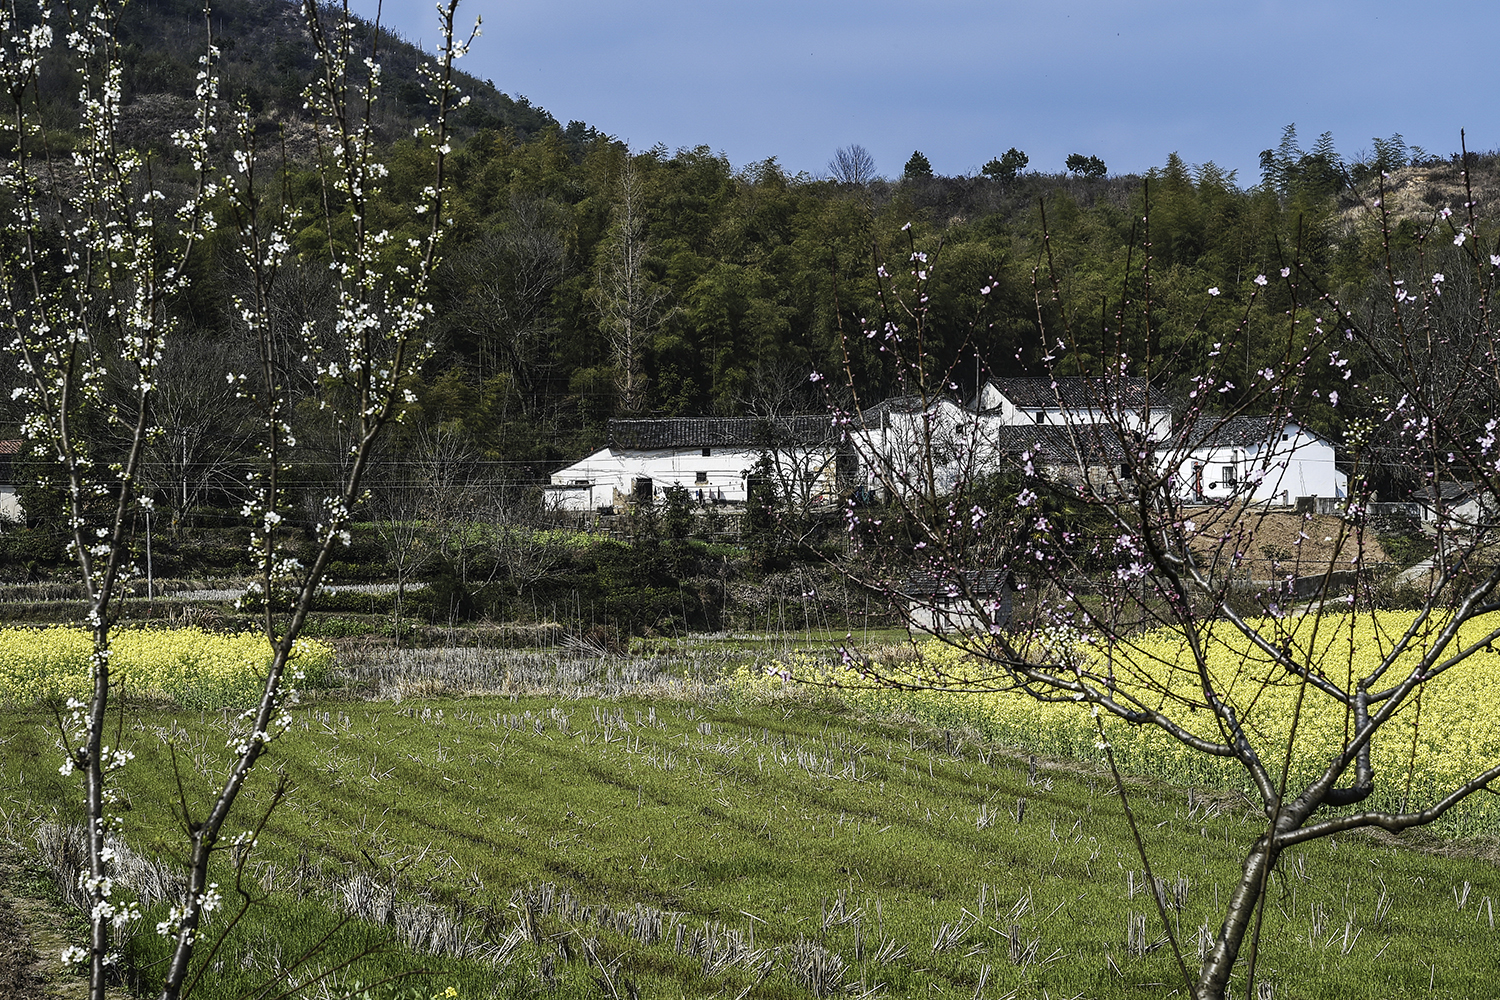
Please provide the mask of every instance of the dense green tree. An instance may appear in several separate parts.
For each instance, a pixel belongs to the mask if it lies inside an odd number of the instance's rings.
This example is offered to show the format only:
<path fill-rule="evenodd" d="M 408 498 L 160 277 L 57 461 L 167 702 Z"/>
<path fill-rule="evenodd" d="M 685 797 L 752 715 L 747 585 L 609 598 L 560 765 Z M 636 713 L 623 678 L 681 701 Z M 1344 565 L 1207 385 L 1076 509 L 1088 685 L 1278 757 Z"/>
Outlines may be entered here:
<path fill-rule="evenodd" d="M 964 393 L 983 371 L 1030 375 L 1044 368 L 1037 316 L 1072 330 L 1074 350 L 1055 361 L 1067 370 L 1094 371 L 1122 338 L 1148 338 L 1186 379 L 1215 349 L 1199 332 L 1204 310 L 1247 311 L 1235 357 L 1251 373 L 1275 356 L 1281 291 L 1252 283 L 1294 261 L 1354 301 L 1387 242 L 1379 226 L 1348 227 L 1335 214 L 1350 185 L 1418 156 L 1399 137 L 1378 141 L 1369 163 L 1346 164 L 1326 132 L 1309 151 L 1301 148 L 1293 125 L 1265 156 L 1260 184 L 1246 191 L 1212 162 L 1194 168 L 1175 152 L 1145 178 L 1110 178 L 1100 157 L 1073 153 L 1066 168 L 1092 184 L 1064 184 L 1060 175 L 1028 172 L 1028 155 L 1012 146 L 973 177 L 937 177 L 927 156 L 915 150 L 896 184 L 878 179 L 867 150 L 853 145 L 837 150 L 826 181 L 790 176 L 774 158 L 737 169 L 706 147 L 638 152 L 579 121 L 562 126 L 543 110 L 485 89 L 484 109 L 458 115 L 473 130 L 450 157 L 453 226 L 435 291 L 437 353 L 415 389 L 424 421 L 461 427 L 480 455 L 536 478 L 554 462 L 599 445 L 614 415 L 741 414 L 747 405 L 784 405 L 809 370 L 847 369 L 865 400 L 901 390 L 878 343 L 861 336 L 882 312 L 881 294 L 926 295 L 931 373 L 949 372 Z M 430 165 L 430 153 L 400 141 L 378 152 L 390 171 L 387 198 L 365 207 L 370 220 L 400 237 L 422 222 L 395 205 L 412 194 Z M 237 281 L 223 254 L 210 251 L 193 260 L 195 290 L 177 306 L 210 341 L 234 321 L 221 305 Z M 306 69 L 290 39 L 279 49 L 256 33 L 271 29 L 266 16 L 231 5 L 237 55 L 265 49 L 266 63 L 291 81 Z M 180 87 L 167 52 L 148 34 L 123 40 L 158 55 L 138 60 L 126 85 L 141 94 Z M 307 226 L 293 240 L 311 274 L 347 236 L 349 216 L 335 213 L 332 222 Z M 285 198 L 320 218 L 326 193 L 310 171 L 290 176 Z M 1398 253 L 1420 247 L 1431 221 L 1393 219 L 1388 240 Z M 919 293 L 907 257 L 914 249 L 939 262 Z M 275 110 L 277 81 L 265 79 L 258 100 Z"/>
<path fill-rule="evenodd" d="M 1085 156 L 1081 154 L 1076 153 L 1068 155 L 1065 165 L 1069 172 L 1077 173 L 1088 179 L 1100 179 L 1106 175 L 1107 169 L 1103 160 L 1093 155 Z"/>
<path fill-rule="evenodd" d="M 984 175 L 995 179 L 1007 181 L 1015 179 L 1021 170 L 1027 166 L 1029 161 L 1028 155 L 1013 146 L 998 158 L 992 159 L 981 169 Z"/>

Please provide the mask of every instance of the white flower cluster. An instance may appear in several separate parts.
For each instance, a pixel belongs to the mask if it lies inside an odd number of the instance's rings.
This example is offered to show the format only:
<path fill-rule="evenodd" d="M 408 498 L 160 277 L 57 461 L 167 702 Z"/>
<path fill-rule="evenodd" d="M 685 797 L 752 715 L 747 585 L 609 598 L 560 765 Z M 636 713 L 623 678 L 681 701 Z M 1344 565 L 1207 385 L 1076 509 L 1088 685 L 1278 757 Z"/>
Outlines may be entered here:
<path fill-rule="evenodd" d="M 222 895 L 219 890 L 218 883 L 210 883 L 205 891 L 198 893 L 194 901 L 195 905 L 175 904 L 171 907 L 166 918 L 156 924 L 156 931 L 158 935 L 170 937 L 182 933 L 182 924 L 194 911 L 204 918 L 222 907 Z M 192 932 L 188 932 L 190 942 Z"/>
<path fill-rule="evenodd" d="M 141 911 L 137 902 L 117 903 L 112 899 L 114 884 L 109 876 L 94 876 L 87 872 L 81 872 L 78 878 L 78 886 L 92 902 L 91 919 L 93 923 L 109 922 L 116 931 L 141 918 Z"/>

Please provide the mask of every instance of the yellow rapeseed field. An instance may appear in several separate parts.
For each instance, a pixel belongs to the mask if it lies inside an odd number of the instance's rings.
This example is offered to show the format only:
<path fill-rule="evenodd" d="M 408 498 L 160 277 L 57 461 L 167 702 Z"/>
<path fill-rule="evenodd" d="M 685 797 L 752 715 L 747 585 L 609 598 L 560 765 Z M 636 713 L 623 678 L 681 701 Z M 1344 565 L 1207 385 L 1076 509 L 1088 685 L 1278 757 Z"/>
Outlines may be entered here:
<path fill-rule="evenodd" d="M 1377 792 L 1367 805 L 1388 809 L 1427 806 L 1479 771 L 1500 763 L 1500 652 L 1483 643 L 1500 624 L 1500 612 L 1466 622 L 1445 655 L 1475 644 L 1479 647 L 1459 664 L 1429 680 L 1371 742 Z M 1347 745 L 1355 727 L 1345 706 L 1282 669 L 1228 622 L 1217 622 L 1206 633 L 1205 660 L 1214 687 L 1243 720 L 1250 742 L 1278 780 L 1291 741 L 1289 787 L 1304 783 Z M 1003 742 L 1040 753 L 1089 760 L 1102 759 L 1089 705 L 1041 702 L 1021 692 L 971 692 L 958 683 L 939 691 L 875 690 L 851 672 L 829 671 L 826 662 L 804 657 L 788 665 L 791 674 L 845 688 L 845 698 L 879 712 L 902 708 L 942 724 L 972 725 Z M 1215 716 L 1204 707 L 1197 665 L 1181 630 L 1162 629 L 1128 638 L 1107 652 L 1085 645 L 1079 649 L 1095 671 L 1112 664 L 1116 682 L 1193 734 L 1221 742 Z M 1377 667 L 1417 619 L 1416 612 L 1384 611 L 1353 616 L 1313 615 L 1250 624 L 1298 662 L 1312 664 L 1329 681 L 1345 690 Z M 1134 773 L 1182 783 L 1250 788 L 1238 763 L 1197 752 L 1153 725 L 1134 725 L 1105 714 L 1103 727 L 1119 764 Z M 928 676 L 973 677 L 982 667 L 972 655 L 931 639 L 918 645 Z M 1377 692 L 1402 680 L 1431 647 L 1446 619 L 1435 617 L 1422 624 L 1412 643 L 1370 689 Z M 1494 795 L 1475 796 L 1455 820 L 1467 833 L 1500 826 Z"/>
<path fill-rule="evenodd" d="M 170 701 L 186 706 L 205 707 L 244 703 L 257 697 L 272 655 L 268 642 L 260 633 L 218 634 L 192 628 L 168 630 L 122 629 L 111 632 L 111 677 L 129 697 Z M 0 703 L 24 704 L 55 697 L 87 698 L 90 690 L 92 639 L 88 631 L 71 627 L 0 628 Z M 333 648 L 316 640 L 300 639 L 294 648 L 294 669 L 307 676 L 316 678 L 332 665 Z"/>

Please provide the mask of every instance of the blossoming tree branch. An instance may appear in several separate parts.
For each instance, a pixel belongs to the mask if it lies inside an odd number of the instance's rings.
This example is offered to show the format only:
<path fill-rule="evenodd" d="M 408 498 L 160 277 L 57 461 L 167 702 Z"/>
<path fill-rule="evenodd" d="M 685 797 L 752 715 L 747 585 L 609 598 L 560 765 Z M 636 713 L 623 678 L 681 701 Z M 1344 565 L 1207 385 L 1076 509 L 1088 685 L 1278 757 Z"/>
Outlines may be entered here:
<path fill-rule="evenodd" d="M 0 265 L 0 316 L 26 378 L 16 395 L 27 406 L 23 432 L 62 497 L 93 638 L 91 696 L 69 701 L 61 725 L 63 773 L 82 775 L 89 857 L 84 887 L 92 908 L 87 960 L 93 997 L 103 997 L 115 953 L 111 938 L 141 916 L 135 904 L 114 899 L 107 835 L 119 824 L 113 790 L 132 753 L 108 742 L 107 714 L 121 692 L 111 669 L 112 632 L 122 586 L 136 571 L 130 547 L 133 516 L 152 502 L 140 488 L 144 455 L 162 431 L 155 418 L 169 339 L 181 333 L 174 304 L 188 289 L 192 260 L 209 237 L 229 239 L 240 277 L 229 302 L 249 360 L 218 375 L 249 404 L 258 428 L 257 459 L 244 470 L 242 516 L 252 528 L 250 548 L 260 594 L 287 593 L 291 613 L 280 616 L 263 600 L 267 664 L 259 697 L 228 737 L 234 759 L 220 788 L 205 806 L 179 801 L 179 819 L 188 839 L 189 891 L 156 930 L 175 939 L 161 994 L 168 999 L 188 991 L 209 965 L 197 947 L 207 914 L 230 904 L 209 869 L 225 846 L 252 846 L 262 818 L 233 833 L 239 795 L 268 746 L 287 728 L 297 697 L 297 636 L 332 555 L 349 540 L 348 526 L 375 443 L 409 401 L 408 382 L 428 355 L 429 290 L 445 226 L 444 197 L 448 115 L 463 102 L 454 85 L 453 65 L 473 39 L 455 35 L 456 0 L 440 5 L 442 46 L 422 72 L 432 108 L 416 139 L 429 172 L 398 233 L 377 225 L 369 212 L 385 177 L 375 125 L 381 85 L 379 56 L 349 13 L 307 2 L 301 12 L 322 68 L 305 95 L 325 197 L 315 218 L 286 198 L 284 150 L 260 149 L 250 109 L 219 93 L 218 48 L 210 38 L 199 61 L 193 126 L 176 131 L 170 163 L 131 147 L 122 128 L 122 53 L 116 40 L 113 2 L 57 13 L 46 1 L 29 11 L 0 7 L 0 70 L 14 160 L 2 184 L 13 248 Z M 324 406 L 319 417 L 347 442 L 341 482 L 325 496 L 316 525 L 317 552 L 308 566 L 283 556 L 277 534 L 287 515 L 286 476 L 299 443 L 288 378 L 302 362 L 312 362 Z M 310 261 L 292 237 L 312 225 L 328 234 L 320 262 L 333 307 L 293 324 L 278 304 L 278 276 Z M 41 81 L 44 71 L 76 76 L 78 135 L 71 151 L 60 150 L 42 118 Z"/>

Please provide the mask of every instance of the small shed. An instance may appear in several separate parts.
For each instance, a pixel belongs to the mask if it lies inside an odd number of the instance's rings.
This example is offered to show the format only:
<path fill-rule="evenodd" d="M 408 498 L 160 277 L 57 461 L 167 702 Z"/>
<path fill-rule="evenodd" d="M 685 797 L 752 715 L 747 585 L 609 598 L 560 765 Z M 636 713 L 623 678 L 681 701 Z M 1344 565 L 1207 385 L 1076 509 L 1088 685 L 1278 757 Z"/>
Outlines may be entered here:
<path fill-rule="evenodd" d="M 1008 570 L 965 570 L 945 573 L 929 572 L 913 574 L 903 581 L 896 596 L 904 602 L 907 619 L 914 630 L 936 634 L 959 632 L 986 632 L 1009 623 L 1013 612 L 1014 578 Z"/>

